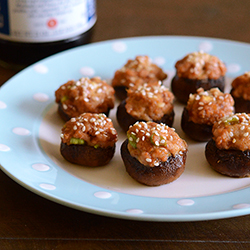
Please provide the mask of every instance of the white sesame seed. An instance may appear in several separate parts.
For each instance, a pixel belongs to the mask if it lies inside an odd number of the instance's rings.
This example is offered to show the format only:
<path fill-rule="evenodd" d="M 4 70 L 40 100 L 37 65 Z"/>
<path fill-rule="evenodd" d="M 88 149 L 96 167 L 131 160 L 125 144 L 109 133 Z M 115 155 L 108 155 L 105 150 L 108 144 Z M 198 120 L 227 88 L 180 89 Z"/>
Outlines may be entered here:
<path fill-rule="evenodd" d="M 165 144 L 165 140 L 163 138 L 160 142 L 161 144 Z"/>
<path fill-rule="evenodd" d="M 150 163 L 151 161 L 152 163 L 152 159 L 148 158 L 146 158 L 146 161 Z"/>
<path fill-rule="evenodd" d="M 73 130 L 77 130 L 77 126 L 75 125 L 74 124 Z"/>

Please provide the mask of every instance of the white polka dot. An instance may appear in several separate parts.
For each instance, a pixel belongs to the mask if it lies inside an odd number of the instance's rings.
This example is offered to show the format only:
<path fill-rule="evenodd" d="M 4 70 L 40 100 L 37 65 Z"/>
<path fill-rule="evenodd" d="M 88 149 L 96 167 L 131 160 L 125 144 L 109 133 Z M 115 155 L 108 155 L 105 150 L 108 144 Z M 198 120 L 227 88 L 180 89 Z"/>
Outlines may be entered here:
<path fill-rule="evenodd" d="M 33 163 L 32 168 L 38 171 L 48 171 L 50 168 L 48 165 L 40 163 L 36 163 L 38 164 L 34 164 Z"/>
<path fill-rule="evenodd" d="M 48 70 L 47 66 L 46 66 L 42 64 L 36 64 L 34 67 L 34 69 L 37 73 L 44 74 L 48 73 L 49 70 Z"/>
<path fill-rule="evenodd" d="M 98 198 L 105 199 L 107 199 L 111 197 L 112 195 L 108 192 L 101 191 L 99 192 L 94 193 L 94 196 Z"/>
<path fill-rule="evenodd" d="M 127 49 L 127 45 L 123 42 L 114 42 L 113 44 L 112 42 L 112 47 L 115 52 L 122 53 L 126 51 Z"/>
<path fill-rule="evenodd" d="M 48 190 L 55 190 L 56 188 L 54 185 L 50 184 L 43 183 L 39 185 L 41 188 Z"/>
<path fill-rule="evenodd" d="M 9 151 L 10 149 L 7 145 L 1 144 L 0 145 L 0 151 L 5 152 Z"/>
<path fill-rule="evenodd" d="M 237 204 L 232 207 L 235 209 L 241 209 L 250 208 L 250 204 L 244 203 L 240 204 Z"/>
<path fill-rule="evenodd" d="M 201 50 L 208 53 L 209 52 L 213 49 L 213 46 L 211 42 L 205 41 L 201 43 L 200 42 L 199 49 L 200 50 Z"/>
<path fill-rule="evenodd" d="M 18 135 L 25 136 L 25 135 L 29 135 L 30 133 L 30 131 L 24 128 L 18 127 L 17 127 L 13 129 L 12 132 Z"/>
<path fill-rule="evenodd" d="M 94 76 L 95 72 L 95 70 L 93 68 L 89 67 L 82 67 L 80 70 L 80 72 L 83 76 L 90 77 Z"/>
<path fill-rule="evenodd" d="M 161 66 L 165 63 L 165 58 L 163 57 L 157 57 L 153 59 L 153 61 L 156 65 Z"/>
<path fill-rule="evenodd" d="M 4 102 L 0 101 L 0 109 L 5 109 L 7 106 Z"/>
<path fill-rule="evenodd" d="M 138 214 L 144 213 L 143 212 L 143 211 L 139 209 L 130 209 L 126 210 L 127 213 Z"/>
<path fill-rule="evenodd" d="M 227 69 L 228 73 L 236 73 L 240 71 L 241 67 L 240 65 L 236 63 L 232 63 L 232 64 L 227 65 Z"/>
<path fill-rule="evenodd" d="M 182 199 L 177 202 L 177 203 L 182 206 L 190 206 L 194 204 L 194 201 L 190 199 Z"/>
<path fill-rule="evenodd" d="M 41 93 L 37 93 L 33 95 L 33 99 L 39 102 L 45 102 L 49 100 L 49 96 L 47 94 Z"/>

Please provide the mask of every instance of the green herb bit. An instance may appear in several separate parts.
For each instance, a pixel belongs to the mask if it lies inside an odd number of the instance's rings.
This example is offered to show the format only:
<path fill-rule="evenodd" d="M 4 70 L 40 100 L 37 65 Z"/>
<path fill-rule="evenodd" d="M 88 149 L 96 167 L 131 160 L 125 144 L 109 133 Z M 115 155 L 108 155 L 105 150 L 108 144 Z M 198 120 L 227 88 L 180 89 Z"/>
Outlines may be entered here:
<path fill-rule="evenodd" d="M 63 96 L 61 99 L 61 103 L 62 103 L 69 99 L 68 96 Z"/>
<path fill-rule="evenodd" d="M 70 144 L 76 144 L 83 145 L 85 142 L 83 139 L 75 138 L 72 137 L 70 140 Z"/>
<path fill-rule="evenodd" d="M 95 150 L 96 149 L 100 147 L 97 143 L 96 145 L 94 145 Z"/>
<path fill-rule="evenodd" d="M 137 142 L 136 144 L 137 137 L 133 134 L 131 134 L 127 133 L 127 137 L 129 142 L 132 147 L 136 149 L 137 147 Z"/>
<path fill-rule="evenodd" d="M 231 117 L 227 118 L 229 119 L 224 120 L 224 124 L 227 125 L 232 125 L 240 123 L 239 122 L 239 118 L 237 116 L 233 116 Z"/>

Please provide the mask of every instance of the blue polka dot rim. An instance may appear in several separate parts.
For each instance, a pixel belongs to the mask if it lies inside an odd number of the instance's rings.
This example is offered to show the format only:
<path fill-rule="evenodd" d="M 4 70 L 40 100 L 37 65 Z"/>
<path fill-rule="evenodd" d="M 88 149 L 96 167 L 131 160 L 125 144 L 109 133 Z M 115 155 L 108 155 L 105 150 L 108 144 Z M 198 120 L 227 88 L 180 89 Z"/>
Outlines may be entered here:
<path fill-rule="evenodd" d="M 63 159 L 59 152 L 60 136 L 60 131 L 64 123 L 60 119 L 56 112 L 57 108 L 54 99 L 54 92 L 61 85 L 71 79 L 76 80 L 84 76 L 90 77 L 99 76 L 109 82 L 115 71 L 123 66 L 128 59 L 132 59 L 139 55 L 147 55 L 169 75 L 163 84 L 169 88 L 171 79 L 175 75 L 174 63 L 189 53 L 201 50 L 217 56 L 226 63 L 227 69 L 226 77 L 227 87 L 225 91 L 229 92 L 231 80 L 249 70 L 250 45 L 239 42 L 202 37 L 154 36 L 152 37 L 143 37 L 127 38 L 101 42 L 72 49 L 47 58 L 23 70 L 3 85 L 0 92 L 0 109 L 1 117 L 7 122 L 1 123 L 0 136 L 0 147 L 1 169 L 20 184 L 35 193 L 53 201 L 76 209 L 96 214 L 125 219 L 152 221 L 194 221 L 226 218 L 250 214 L 250 178 L 234 179 L 223 176 L 213 171 L 209 166 L 204 157 L 204 143 L 193 143 L 186 138 L 180 127 L 180 115 L 183 108 L 182 104 L 175 103 L 176 118 L 173 125 L 180 136 L 188 142 L 189 148 L 188 158 L 185 172 L 181 177 L 172 183 L 158 187 L 149 187 L 141 185 L 132 179 L 126 172 L 119 154 L 120 146 L 125 137 L 115 120 L 115 109 L 111 111 L 110 116 L 119 134 L 116 153 L 112 161 L 106 166 L 92 169 L 70 164 Z"/>

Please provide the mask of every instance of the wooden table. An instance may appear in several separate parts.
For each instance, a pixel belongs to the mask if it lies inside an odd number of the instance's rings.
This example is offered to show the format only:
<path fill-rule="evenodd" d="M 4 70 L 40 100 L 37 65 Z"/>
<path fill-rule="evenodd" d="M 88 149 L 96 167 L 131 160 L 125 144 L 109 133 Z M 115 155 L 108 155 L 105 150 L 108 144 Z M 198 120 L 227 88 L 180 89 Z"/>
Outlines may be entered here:
<path fill-rule="evenodd" d="M 250 215 L 234 218 L 208 221 L 190 222 L 153 222 L 133 221 L 104 217 L 75 210 L 55 203 L 36 195 L 17 184 L 2 172 L 0 172 L 0 215 L 1 219 L 0 228 L 0 249 L 98 249 L 250 249 Z M 154 35 L 181 35 L 215 37 L 250 42 L 249 24 L 250 20 L 249 10 L 250 6 L 250 1 L 246 0 L 237 1 L 233 0 L 205 0 L 201 1 L 195 0 L 190 1 L 180 0 L 175 1 L 153 0 L 128 0 L 124 1 L 110 0 L 97 0 L 98 18 L 93 42 L 124 37 Z M 1 85 L 17 72 L 0 67 L 0 81 Z"/>

